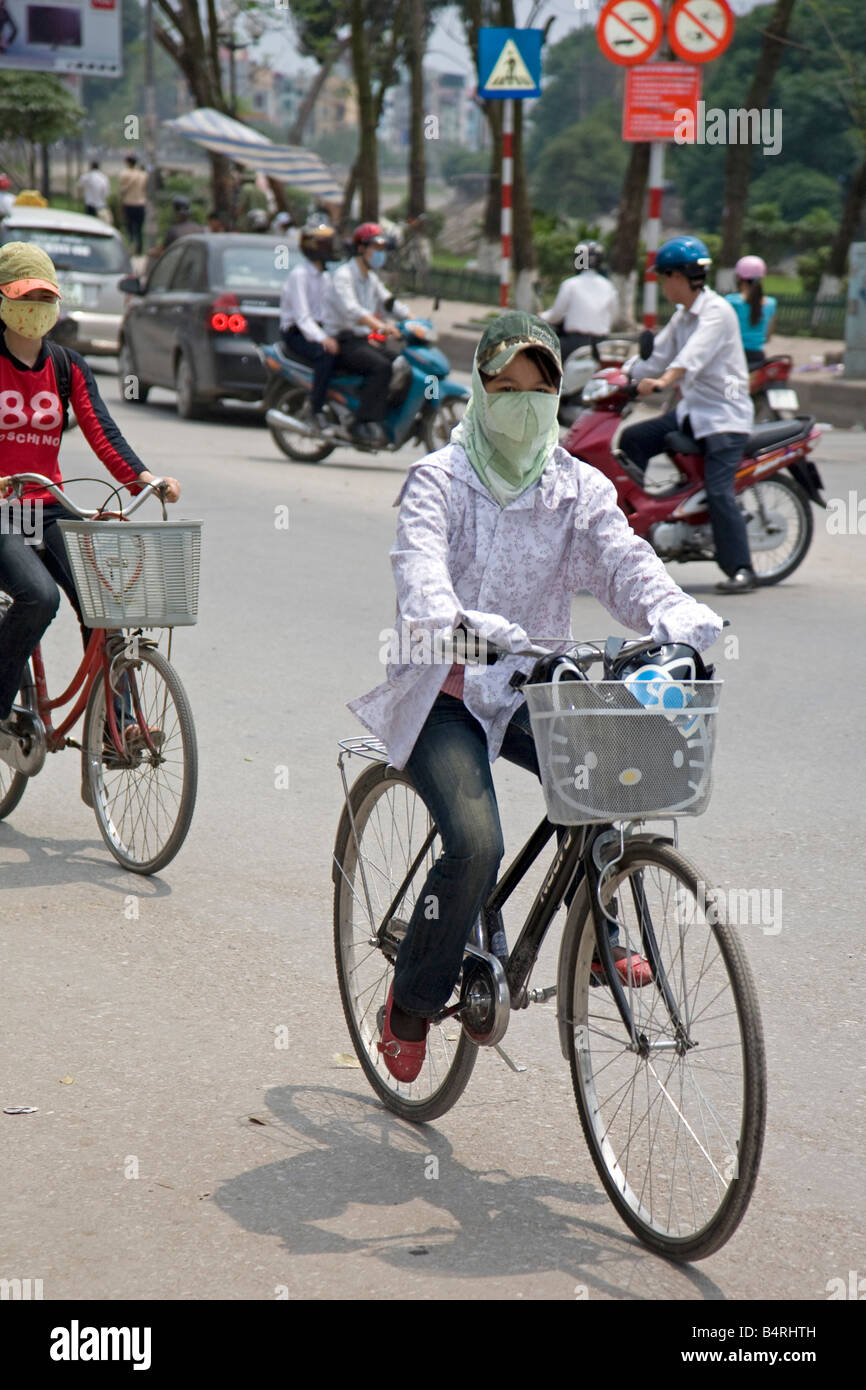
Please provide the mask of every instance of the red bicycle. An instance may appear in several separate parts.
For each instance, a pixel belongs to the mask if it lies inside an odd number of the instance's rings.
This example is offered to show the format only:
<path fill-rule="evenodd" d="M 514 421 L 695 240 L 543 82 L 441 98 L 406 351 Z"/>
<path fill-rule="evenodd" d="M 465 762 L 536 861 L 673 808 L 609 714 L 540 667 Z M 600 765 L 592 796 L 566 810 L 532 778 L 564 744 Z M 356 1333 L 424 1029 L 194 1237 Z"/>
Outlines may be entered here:
<path fill-rule="evenodd" d="M 13 477 L 13 496 L 20 499 L 26 483 L 46 488 L 79 521 L 60 521 L 85 624 L 94 630 L 70 685 L 57 698 L 50 698 L 40 646 L 33 651 L 12 715 L 13 733 L 0 733 L 0 821 L 19 804 L 30 779 L 41 771 L 47 755 L 71 747 L 82 754 L 82 798 L 93 808 L 105 844 L 121 865 L 138 874 L 155 874 L 175 857 L 189 830 L 197 791 L 197 745 L 191 708 L 180 679 L 170 663 L 172 628 L 196 622 L 201 522 L 176 521 L 164 521 L 129 523 L 128 519 L 151 493 L 160 492 L 161 478 L 146 486 L 128 508 L 110 513 L 83 511 L 44 476 L 27 473 Z M 168 627 L 167 656 L 158 650 L 158 640 L 145 632 Z M 72 707 L 56 728 L 52 723 L 54 712 L 71 703 Z M 81 743 L 68 736 L 84 713 Z M 0 592 L 0 620 L 12 602 Z"/>

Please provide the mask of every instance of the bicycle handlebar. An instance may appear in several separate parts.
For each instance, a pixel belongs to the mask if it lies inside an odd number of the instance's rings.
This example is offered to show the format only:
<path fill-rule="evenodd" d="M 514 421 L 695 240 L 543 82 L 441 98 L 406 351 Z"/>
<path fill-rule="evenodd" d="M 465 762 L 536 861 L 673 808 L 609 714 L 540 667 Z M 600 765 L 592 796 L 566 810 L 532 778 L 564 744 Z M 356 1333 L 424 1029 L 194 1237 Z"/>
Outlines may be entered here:
<path fill-rule="evenodd" d="M 13 485 L 12 494 L 20 499 L 21 489 L 25 483 L 39 484 L 47 490 L 70 512 L 82 520 L 92 520 L 102 515 L 99 509 L 91 511 L 81 509 L 66 496 L 56 485 L 42 475 L 31 473 L 22 473 L 9 476 Z M 119 509 L 119 514 L 123 519 L 133 514 L 152 493 L 157 493 L 165 484 L 164 478 L 156 478 L 153 482 L 143 485 L 141 493 L 136 496 L 129 507 Z"/>

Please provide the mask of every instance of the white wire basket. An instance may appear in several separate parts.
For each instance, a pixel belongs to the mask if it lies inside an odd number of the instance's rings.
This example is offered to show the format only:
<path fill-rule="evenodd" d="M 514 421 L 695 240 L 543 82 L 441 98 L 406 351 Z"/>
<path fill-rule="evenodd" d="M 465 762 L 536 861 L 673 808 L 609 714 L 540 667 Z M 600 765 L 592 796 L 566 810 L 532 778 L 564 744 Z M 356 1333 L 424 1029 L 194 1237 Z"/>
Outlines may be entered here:
<path fill-rule="evenodd" d="M 666 682 L 657 692 L 643 692 L 640 701 L 626 682 L 565 682 L 524 686 L 549 820 L 560 825 L 702 814 L 710 800 L 717 714 L 722 681 Z"/>
<path fill-rule="evenodd" d="M 94 628 L 167 627 L 194 625 L 197 621 L 200 557 L 201 521 L 175 520 L 147 522 L 97 521 L 59 521 L 85 624 Z"/>

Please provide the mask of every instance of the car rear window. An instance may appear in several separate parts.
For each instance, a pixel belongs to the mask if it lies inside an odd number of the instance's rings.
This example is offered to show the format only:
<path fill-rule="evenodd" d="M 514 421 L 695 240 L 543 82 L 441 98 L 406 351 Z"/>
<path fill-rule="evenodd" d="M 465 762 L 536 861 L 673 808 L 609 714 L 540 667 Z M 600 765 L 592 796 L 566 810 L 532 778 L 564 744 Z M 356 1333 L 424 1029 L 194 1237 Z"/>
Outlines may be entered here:
<path fill-rule="evenodd" d="M 224 248 L 221 253 L 221 285 L 228 290 L 255 289 L 277 291 L 281 289 L 289 272 L 301 259 L 300 253 L 287 249 L 284 244 L 265 242 L 261 245 L 239 245 Z"/>
<path fill-rule="evenodd" d="M 4 242 L 17 240 L 35 243 L 49 255 L 58 271 L 69 272 L 80 271 L 100 273 L 105 272 L 122 272 L 130 269 L 130 264 L 124 244 L 117 237 L 94 235 L 86 233 L 57 231 L 46 228 L 10 226 L 8 222 L 3 227 L 2 238 Z"/>

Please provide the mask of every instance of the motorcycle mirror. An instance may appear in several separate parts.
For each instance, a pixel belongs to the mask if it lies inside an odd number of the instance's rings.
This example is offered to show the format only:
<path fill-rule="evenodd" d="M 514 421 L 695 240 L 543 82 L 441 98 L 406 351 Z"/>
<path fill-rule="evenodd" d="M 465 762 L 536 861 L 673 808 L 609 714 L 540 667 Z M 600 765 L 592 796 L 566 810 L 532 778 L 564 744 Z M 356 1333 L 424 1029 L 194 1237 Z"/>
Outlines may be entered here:
<path fill-rule="evenodd" d="M 641 360 L 648 360 L 652 355 L 654 344 L 654 335 L 652 331 L 648 329 L 643 329 L 640 334 L 638 340 L 638 350 Z"/>

